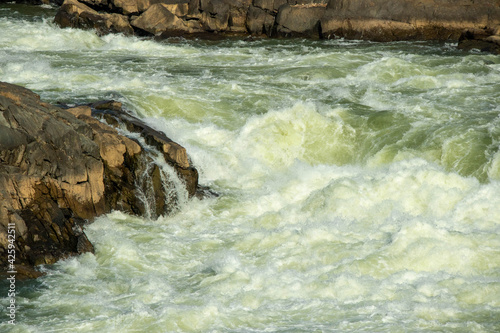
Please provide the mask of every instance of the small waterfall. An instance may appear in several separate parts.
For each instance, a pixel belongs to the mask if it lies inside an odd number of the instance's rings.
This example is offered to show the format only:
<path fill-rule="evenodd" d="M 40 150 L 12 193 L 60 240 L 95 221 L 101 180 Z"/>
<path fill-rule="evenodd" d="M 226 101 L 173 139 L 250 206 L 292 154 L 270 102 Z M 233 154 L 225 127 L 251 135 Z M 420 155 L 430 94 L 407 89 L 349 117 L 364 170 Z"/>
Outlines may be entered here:
<path fill-rule="evenodd" d="M 191 173 L 197 177 L 197 171 L 192 166 L 184 168 L 176 164 L 176 161 L 168 160 L 172 156 L 166 156 L 158 143 L 170 141 L 163 133 L 153 129 L 140 120 L 128 114 L 121 109 L 121 103 L 113 101 L 105 101 L 92 104 L 95 116 L 116 129 L 118 133 L 138 143 L 141 147 L 141 152 L 126 163 L 132 172 L 134 199 L 134 206 L 132 210 L 149 219 L 155 219 L 163 215 L 169 215 L 179 210 L 187 201 L 190 195 L 185 173 Z M 155 141 L 156 145 L 151 145 L 149 140 Z M 126 181 L 130 184 L 132 179 L 128 177 Z"/>
<path fill-rule="evenodd" d="M 188 200 L 188 193 L 184 181 L 180 179 L 174 168 L 166 162 L 163 156 L 157 149 L 146 144 L 143 138 L 139 138 L 139 141 L 146 154 L 144 158 L 140 161 L 139 166 L 135 173 L 135 185 L 138 190 L 138 196 L 145 208 L 145 217 L 151 219 L 155 219 L 164 214 L 170 214 L 179 210 Z"/>

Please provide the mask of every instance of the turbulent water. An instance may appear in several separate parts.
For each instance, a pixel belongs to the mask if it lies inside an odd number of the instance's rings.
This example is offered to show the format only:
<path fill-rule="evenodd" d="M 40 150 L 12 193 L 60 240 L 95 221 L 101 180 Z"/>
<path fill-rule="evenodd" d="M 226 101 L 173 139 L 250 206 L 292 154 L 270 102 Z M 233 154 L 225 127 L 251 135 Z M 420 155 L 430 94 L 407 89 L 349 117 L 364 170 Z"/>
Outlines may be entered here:
<path fill-rule="evenodd" d="M 500 56 L 457 51 L 453 43 L 375 43 L 352 41 L 261 40 L 253 42 L 230 40 L 216 42 L 175 40 L 163 42 L 113 35 L 101 37 L 90 31 L 60 29 L 51 23 L 55 9 L 2 5 L 0 9 L 0 80 L 25 86 L 49 102 L 76 103 L 107 99 L 120 100 L 126 108 L 186 147 L 200 174 L 200 181 L 220 194 L 219 198 L 181 200 L 177 214 L 156 219 L 134 217 L 117 212 L 100 217 L 85 230 L 96 249 L 95 255 L 87 254 L 40 268 L 48 274 L 36 281 L 18 282 L 16 327 L 0 323 L 1 332 L 482 332 L 499 332 L 500 324 Z M 1 306 L 9 304 L 3 294 Z"/>

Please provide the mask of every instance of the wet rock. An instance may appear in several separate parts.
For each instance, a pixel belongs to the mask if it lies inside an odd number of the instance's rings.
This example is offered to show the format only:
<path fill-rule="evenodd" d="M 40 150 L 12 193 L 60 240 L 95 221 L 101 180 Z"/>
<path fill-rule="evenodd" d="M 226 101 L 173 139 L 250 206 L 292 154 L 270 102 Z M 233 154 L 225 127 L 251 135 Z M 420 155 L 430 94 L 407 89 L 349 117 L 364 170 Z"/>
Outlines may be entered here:
<path fill-rule="evenodd" d="M 101 34 L 114 33 L 122 33 L 128 35 L 135 33 L 129 22 L 129 17 L 115 13 L 101 13 L 76 0 L 65 0 L 56 15 L 53 21 L 63 28 L 69 27 L 73 28 L 94 29 Z"/>
<path fill-rule="evenodd" d="M 180 177 L 185 183 L 190 196 L 195 195 L 198 188 L 198 175 L 197 171 L 192 165 L 187 154 L 186 149 L 170 139 L 165 134 L 150 127 L 139 119 L 128 114 L 120 110 L 106 110 L 103 112 L 95 112 L 95 116 L 103 119 L 114 126 L 118 127 L 122 125 L 126 127 L 128 131 L 138 133 L 143 137 L 146 143 L 159 150 L 163 155 L 165 159 L 175 170 Z"/>
<path fill-rule="evenodd" d="M 184 148 L 171 140 L 162 133 L 151 129 L 136 118 L 128 118 L 118 102 L 108 101 L 94 104 L 102 112 L 120 113 L 119 122 L 127 127 L 139 128 L 148 145 L 120 134 L 117 129 L 100 121 L 90 114 L 98 111 L 89 105 L 64 109 L 41 101 L 38 95 L 22 87 L 0 82 L 0 266 L 8 269 L 7 252 L 10 244 L 14 244 L 16 252 L 16 265 L 31 267 L 41 264 L 50 264 L 61 258 L 86 252 L 93 252 L 93 248 L 82 230 L 85 223 L 102 214 L 114 210 L 154 217 L 174 211 L 177 198 L 171 194 L 173 185 L 148 152 L 157 147 L 167 163 L 174 167 L 192 197 L 196 192 L 198 184 L 197 171 L 191 164 Z M 15 234 L 15 242 L 9 242 L 9 230 Z M 143 186 L 150 181 L 151 187 Z M 129 119 L 133 124 L 126 126 Z"/>
<path fill-rule="evenodd" d="M 500 54 L 500 26 L 496 26 L 498 27 L 487 29 L 468 29 L 464 31 L 459 38 L 458 49 L 469 50 L 475 49 L 484 52 L 488 52 L 496 54 Z"/>

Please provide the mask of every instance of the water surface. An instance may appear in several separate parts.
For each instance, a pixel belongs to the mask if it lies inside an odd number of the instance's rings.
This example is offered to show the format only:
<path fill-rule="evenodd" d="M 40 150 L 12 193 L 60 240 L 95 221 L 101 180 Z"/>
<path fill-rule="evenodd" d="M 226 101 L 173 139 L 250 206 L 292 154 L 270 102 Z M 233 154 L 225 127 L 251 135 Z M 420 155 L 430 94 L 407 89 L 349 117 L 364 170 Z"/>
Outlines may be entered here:
<path fill-rule="evenodd" d="M 160 42 L 118 35 L 98 36 L 90 31 L 60 29 L 51 23 L 55 9 L 44 7 L 42 16 L 21 5 L 0 6 L 0 80 L 25 86 L 49 102 L 80 103 L 112 98 L 124 102 L 124 107 L 186 147 L 200 174 L 200 182 L 221 194 L 219 198 L 182 200 L 177 214 L 156 219 L 141 218 L 115 212 L 99 218 L 85 231 L 97 249 L 95 255 L 87 254 L 41 268 L 48 274 L 35 281 L 19 283 L 17 325 L 13 328 L 1 323 L 0 331 L 25 332 L 492 332 L 500 331 L 500 56 L 458 51 L 453 43 L 403 42 L 385 44 L 355 41 L 260 40 L 253 42 L 233 40 L 215 42 L 176 40 Z"/>

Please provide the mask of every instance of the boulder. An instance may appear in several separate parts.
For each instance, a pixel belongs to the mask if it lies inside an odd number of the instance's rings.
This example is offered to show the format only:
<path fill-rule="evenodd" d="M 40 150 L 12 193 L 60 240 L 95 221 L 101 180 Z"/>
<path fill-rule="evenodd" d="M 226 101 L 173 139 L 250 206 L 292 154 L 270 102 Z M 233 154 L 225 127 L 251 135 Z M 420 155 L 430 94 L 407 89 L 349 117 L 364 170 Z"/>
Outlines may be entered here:
<path fill-rule="evenodd" d="M 0 82 L 0 265 L 7 270 L 23 271 L 33 276 L 32 266 L 43 264 L 49 264 L 67 256 L 92 251 L 92 247 L 83 230 L 85 223 L 102 214 L 114 210 L 153 217 L 169 213 L 175 209 L 177 199 L 171 176 L 164 172 L 156 157 L 151 155 L 152 147 L 158 147 L 158 154 L 163 157 L 164 163 L 171 165 L 185 185 L 190 196 L 196 195 L 198 187 L 198 173 L 191 164 L 184 148 L 171 140 L 162 133 L 152 129 L 136 118 L 127 116 L 118 102 L 109 101 L 66 109 L 42 102 L 38 95 L 22 87 Z M 138 129 L 149 146 L 146 150 L 140 142 L 122 135 L 113 127 L 96 118 L 97 113 L 103 120 L 106 113 L 112 115 L 111 122 L 118 126 Z M 10 245 L 15 248 L 16 257 L 15 266 L 10 267 L 7 254 Z M 15 234 L 15 240 L 9 241 L 9 232 Z"/>
<path fill-rule="evenodd" d="M 255 6 L 251 6 L 248 11 L 246 20 L 247 30 L 250 34 L 257 35 L 264 35 L 271 36 L 273 29 L 275 21 L 275 13 L 274 15 L 264 9 Z"/>
<path fill-rule="evenodd" d="M 143 13 L 132 21 L 131 24 L 137 31 L 152 35 L 163 35 L 164 37 L 168 37 L 193 33 L 202 31 L 199 21 L 195 20 L 187 21 L 180 18 L 187 16 L 189 8 L 187 4 L 155 4 L 150 7 Z"/>
<path fill-rule="evenodd" d="M 469 28 L 480 28 L 499 24 L 500 18 L 500 5 L 497 0 L 458 0 L 454 1 L 444 0 L 373 0 L 369 1 L 353 0 L 329 0 L 326 14 L 321 20 L 322 33 L 328 38 L 340 37 L 381 41 L 406 40 L 457 40 L 464 29 Z"/>
<path fill-rule="evenodd" d="M 142 31 L 148 34 L 154 35 L 158 35 L 167 30 L 187 32 L 187 27 L 182 20 L 170 11 L 167 7 L 162 4 L 154 4 L 138 17 L 131 21 L 131 25 L 138 31 Z"/>
<path fill-rule="evenodd" d="M 198 10 L 201 24 L 204 30 L 208 32 L 213 32 L 217 33 L 222 32 L 237 33 L 246 34 L 246 20 L 248 9 L 251 4 L 251 0 L 237 0 L 233 1 L 227 0 L 200 0 L 200 4 Z"/>
<path fill-rule="evenodd" d="M 285 4 L 279 8 L 276 20 L 276 32 L 278 36 L 291 37 L 302 37 L 321 38 L 322 34 L 320 20 L 324 16 L 326 9 L 326 4 L 307 4 L 293 5 Z"/>
<path fill-rule="evenodd" d="M 55 23 L 64 28 L 67 27 L 89 29 L 94 29 L 101 34 L 114 33 L 123 33 L 130 36 L 134 31 L 127 16 L 122 15 L 115 13 L 100 13 L 86 5 L 76 0 L 65 0 L 61 7 L 59 9 L 54 19 Z"/>
<path fill-rule="evenodd" d="M 500 25 L 495 28 L 485 29 L 466 29 L 460 36 L 458 44 L 458 48 L 464 50 L 469 50 L 476 49 L 484 52 L 488 52 L 496 54 L 500 54 Z"/>
<path fill-rule="evenodd" d="M 249 10 L 250 6 L 250 1 L 239 1 L 241 2 L 237 5 L 230 6 L 230 9 L 228 21 L 228 32 L 231 33 L 245 35 L 248 33 L 247 28 L 247 14 Z"/>
<path fill-rule="evenodd" d="M 304 22 L 296 24 L 293 22 L 287 22 L 293 17 L 290 15 L 300 14 L 299 21 L 304 19 L 306 11 L 297 10 L 294 14 L 289 12 L 294 10 L 298 7 L 327 6 L 320 0 L 254 0 L 248 10 L 246 20 L 246 27 L 248 32 L 253 35 L 265 35 L 269 37 L 275 36 L 278 29 L 280 37 L 289 36 L 301 36 L 309 34 L 304 34 L 305 30 L 303 26 Z M 281 25 L 276 26 L 276 18 L 281 10 L 280 19 L 285 26 Z M 301 31 L 294 31 L 293 29 L 296 25 Z M 313 26 L 318 23 L 314 22 Z M 285 25 L 292 27 L 291 29 Z M 313 32 L 316 29 L 312 28 Z"/>

